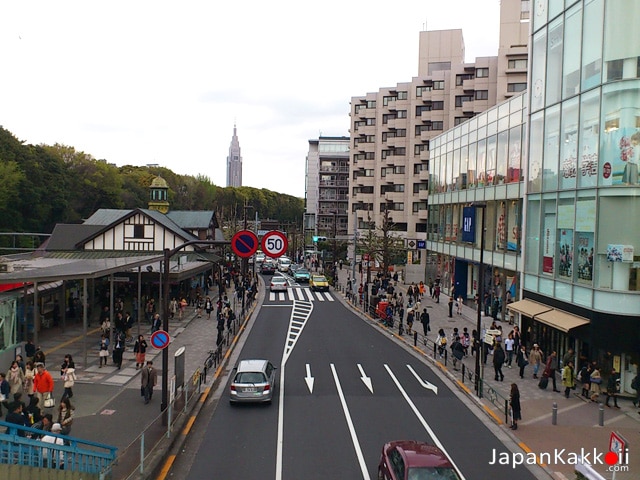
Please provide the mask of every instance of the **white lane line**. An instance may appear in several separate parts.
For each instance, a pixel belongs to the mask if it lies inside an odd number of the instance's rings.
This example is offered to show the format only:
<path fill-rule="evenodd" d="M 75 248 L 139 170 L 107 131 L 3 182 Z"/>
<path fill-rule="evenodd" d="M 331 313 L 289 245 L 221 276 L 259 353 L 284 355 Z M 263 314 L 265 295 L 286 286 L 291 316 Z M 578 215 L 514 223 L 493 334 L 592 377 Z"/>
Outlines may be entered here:
<path fill-rule="evenodd" d="M 280 371 L 279 394 L 278 419 L 277 444 L 276 467 L 276 474 L 275 476 L 276 480 L 282 480 L 283 456 L 283 434 L 284 426 L 283 428 L 284 420 L 284 389 L 285 384 L 284 380 L 285 376 L 285 362 L 283 361 L 281 365 Z"/>
<path fill-rule="evenodd" d="M 417 408 L 406 392 L 402 387 L 388 365 L 384 363 L 384 366 L 390 376 L 416 416 L 433 441 L 435 445 L 445 453 L 460 476 L 462 480 L 466 480 L 464 476 L 444 447 L 436 435 Z"/>
<path fill-rule="evenodd" d="M 293 290 L 293 288 L 288 288 L 287 292 L 288 298 L 291 301 L 293 301 L 295 298 Z"/>
<path fill-rule="evenodd" d="M 276 297 L 274 292 L 269 292 L 269 301 L 275 301 L 275 299 Z"/>
<path fill-rule="evenodd" d="M 370 480 L 370 478 L 358 439 L 349 411 L 340 383 L 334 364 L 330 364 L 331 368 L 340 400 L 342 405 L 345 416 L 355 450 L 364 480 Z"/>
<path fill-rule="evenodd" d="M 304 293 L 302 288 L 296 288 L 296 293 L 298 297 L 299 300 L 305 300 Z"/>
<path fill-rule="evenodd" d="M 326 300 L 325 299 L 322 293 L 323 292 L 316 292 L 315 291 L 317 300 L 322 301 Z"/>
<path fill-rule="evenodd" d="M 326 292 L 325 295 L 326 299 L 329 301 L 334 301 L 334 299 L 332 295 L 331 296 L 330 292 Z"/>
<path fill-rule="evenodd" d="M 314 301 L 315 299 L 311 290 L 312 289 L 306 289 L 304 290 L 308 297 L 309 301 Z"/>

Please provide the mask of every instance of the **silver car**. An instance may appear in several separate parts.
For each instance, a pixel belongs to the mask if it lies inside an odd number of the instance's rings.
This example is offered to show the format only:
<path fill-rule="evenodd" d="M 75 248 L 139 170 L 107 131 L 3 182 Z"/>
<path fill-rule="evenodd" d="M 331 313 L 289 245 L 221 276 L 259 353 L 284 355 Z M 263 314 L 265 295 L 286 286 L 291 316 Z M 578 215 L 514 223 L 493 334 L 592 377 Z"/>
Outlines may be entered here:
<path fill-rule="evenodd" d="M 235 369 L 235 374 L 232 382 L 230 386 L 230 403 L 248 402 L 271 403 L 276 383 L 276 368 L 268 360 L 260 359 L 249 359 L 240 361 Z"/>
<path fill-rule="evenodd" d="M 286 292 L 287 291 L 288 283 L 286 278 L 282 276 L 278 275 L 277 275 L 273 277 L 272 278 L 270 284 L 270 291 L 273 292 L 278 291 L 282 291 Z"/>

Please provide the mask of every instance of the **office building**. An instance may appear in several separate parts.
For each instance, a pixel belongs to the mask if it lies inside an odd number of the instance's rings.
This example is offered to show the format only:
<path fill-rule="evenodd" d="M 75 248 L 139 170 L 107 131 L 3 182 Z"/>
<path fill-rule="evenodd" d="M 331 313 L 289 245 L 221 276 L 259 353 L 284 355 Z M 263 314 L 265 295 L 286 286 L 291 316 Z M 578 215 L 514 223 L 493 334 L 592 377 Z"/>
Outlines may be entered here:
<path fill-rule="evenodd" d="M 229 150 L 229 154 L 227 157 L 227 178 L 226 187 L 238 187 L 242 186 L 242 160 L 241 151 L 237 134 L 236 124 L 234 124 L 233 134 Z"/>

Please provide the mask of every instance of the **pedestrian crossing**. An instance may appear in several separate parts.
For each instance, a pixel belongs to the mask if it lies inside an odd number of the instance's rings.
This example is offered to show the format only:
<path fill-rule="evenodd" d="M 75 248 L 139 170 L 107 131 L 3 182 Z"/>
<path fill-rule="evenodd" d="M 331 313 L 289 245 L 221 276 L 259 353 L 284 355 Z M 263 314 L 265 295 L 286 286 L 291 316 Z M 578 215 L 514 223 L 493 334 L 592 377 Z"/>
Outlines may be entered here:
<path fill-rule="evenodd" d="M 313 291 L 308 287 L 302 287 L 290 286 L 286 292 L 268 292 L 268 298 L 270 302 L 292 301 L 296 300 L 319 301 L 326 301 L 333 302 L 335 299 L 330 292 L 323 292 Z"/>

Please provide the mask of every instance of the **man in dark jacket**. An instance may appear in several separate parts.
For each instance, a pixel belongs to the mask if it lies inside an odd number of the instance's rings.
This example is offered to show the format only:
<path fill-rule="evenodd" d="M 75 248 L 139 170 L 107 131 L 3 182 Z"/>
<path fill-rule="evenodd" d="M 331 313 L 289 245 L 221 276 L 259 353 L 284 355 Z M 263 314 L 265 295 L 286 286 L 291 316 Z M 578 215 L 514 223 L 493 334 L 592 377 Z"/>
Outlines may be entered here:
<path fill-rule="evenodd" d="M 502 372 L 502 367 L 504 363 L 505 359 L 505 353 L 500 343 L 498 342 L 495 347 L 493 353 L 493 362 L 495 373 L 495 381 L 504 381 L 504 376 Z"/>
<path fill-rule="evenodd" d="M 454 370 L 458 370 L 457 365 L 458 361 L 461 361 L 464 356 L 464 347 L 460 341 L 460 337 L 456 336 L 451 346 L 452 353 L 453 359 L 453 364 Z"/>
<path fill-rule="evenodd" d="M 22 426 L 28 426 L 27 421 L 25 417 L 22 412 L 22 402 L 14 402 L 8 405 L 9 411 L 6 417 L 6 422 L 11 423 Z M 19 436 L 26 436 L 26 431 L 22 430 L 17 432 Z"/>
<path fill-rule="evenodd" d="M 430 317 L 428 313 L 426 308 L 423 308 L 423 311 L 420 316 L 420 322 L 422 323 L 423 327 L 423 333 L 426 338 L 428 336 L 428 332 L 430 328 Z"/>
<path fill-rule="evenodd" d="M 557 389 L 556 382 L 556 371 L 558 368 L 558 360 L 556 351 L 552 351 L 552 352 L 547 359 L 546 366 L 544 371 L 544 375 L 552 379 L 553 385 L 553 392 L 561 392 Z"/>

